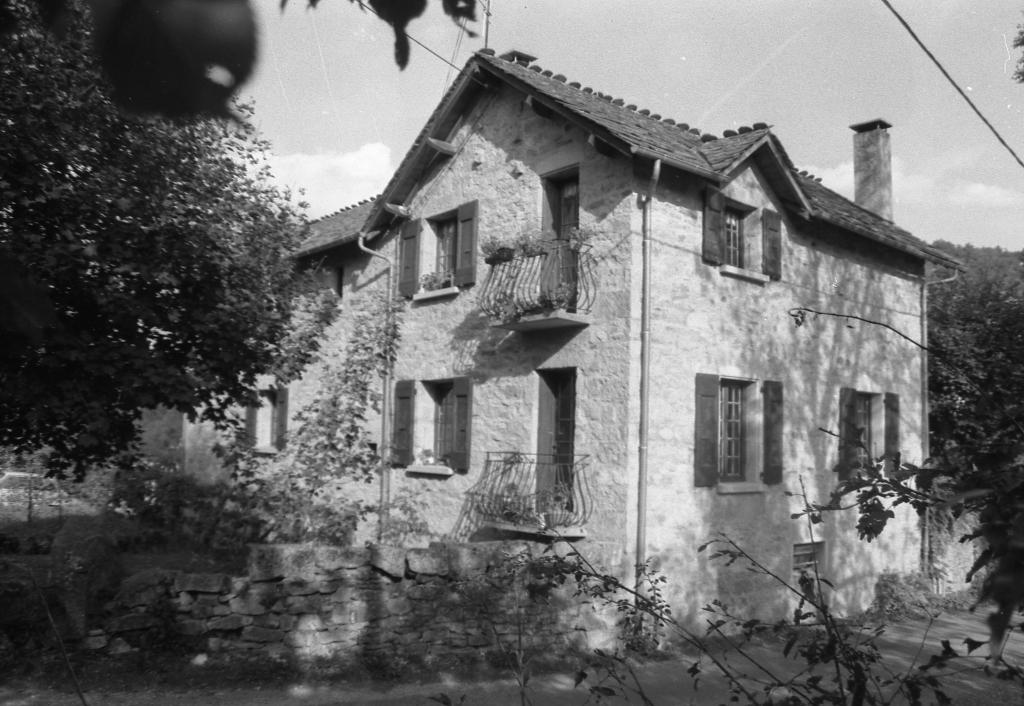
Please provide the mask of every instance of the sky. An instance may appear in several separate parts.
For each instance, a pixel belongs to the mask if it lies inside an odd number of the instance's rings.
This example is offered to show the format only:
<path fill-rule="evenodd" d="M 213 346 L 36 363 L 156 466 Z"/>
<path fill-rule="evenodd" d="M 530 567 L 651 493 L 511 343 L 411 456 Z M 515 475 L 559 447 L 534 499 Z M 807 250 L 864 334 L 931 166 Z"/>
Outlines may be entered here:
<path fill-rule="evenodd" d="M 894 221 L 924 240 L 1024 249 L 1024 169 L 980 120 L 880 0 L 492 0 L 488 45 L 499 53 L 515 48 L 538 57 L 536 64 L 598 90 L 712 133 L 760 121 L 770 124 L 797 166 L 821 177 L 827 186 L 852 198 L 852 124 L 880 117 L 889 122 L 894 162 Z M 345 0 L 323 0 L 315 10 L 294 0 L 281 13 L 277 0 L 255 0 L 260 28 L 260 60 L 254 77 L 240 93 L 255 102 L 255 123 L 272 146 L 271 164 L 279 182 L 303 193 L 314 219 L 380 193 L 453 78 L 469 57 L 484 46 L 484 18 L 468 27 L 479 35 L 468 37 L 441 11 L 441 0 L 429 0 L 427 12 L 408 26 L 409 34 L 441 57 L 413 43 L 410 64 L 403 72 L 393 62 L 393 30 L 370 13 Z M 1011 79 L 1021 52 L 1011 47 L 1024 15 L 1022 0 L 889 0 L 1018 155 L 1024 159 L 1024 86 Z"/>

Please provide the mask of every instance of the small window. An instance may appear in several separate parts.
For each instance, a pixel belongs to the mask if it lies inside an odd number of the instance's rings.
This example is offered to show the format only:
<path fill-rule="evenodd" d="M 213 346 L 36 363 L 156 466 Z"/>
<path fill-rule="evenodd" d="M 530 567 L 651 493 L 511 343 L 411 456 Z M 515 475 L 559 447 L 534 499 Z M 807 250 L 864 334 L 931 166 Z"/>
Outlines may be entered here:
<path fill-rule="evenodd" d="M 726 208 L 723 215 L 723 226 L 724 264 L 740 268 L 744 268 L 743 216 L 738 210 Z"/>
<path fill-rule="evenodd" d="M 257 451 L 266 452 L 281 450 L 285 447 L 287 427 L 287 388 L 281 387 L 261 390 L 259 394 L 260 405 L 247 408 L 246 413 L 246 429 L 247 435 L 252 445 Z"/>
<path fill-rule="evenodd" d="M 794 544 L 793 549 L 791 586 L 800 592 L 805 599 L 814 600 L 819 597 L 816 578 L 821 576 L 825 550 L 825 543 L 821 541 Z"/>
<path fill-rule="evenodd" d="M 433 221 L 433 227 L 436 237 L 436 256 L 435 275 L 442 279 L 442 286 L 450 286 L 456 265 L 458 254 L 458 221 L 453 213 L 450 217 Z"/>
<path fill-rule="evenodd" d="M 857 441 L 854 451 L 854 461 L 856 466 L 860 468 L 867 468 L 872 465 L 875 452 L 874 438 L 876 435 L 873 430 L 876 424 L 873 415 L 877 395 L 858 392 L 855 399 L 854 423 L 856 427 Z"/>

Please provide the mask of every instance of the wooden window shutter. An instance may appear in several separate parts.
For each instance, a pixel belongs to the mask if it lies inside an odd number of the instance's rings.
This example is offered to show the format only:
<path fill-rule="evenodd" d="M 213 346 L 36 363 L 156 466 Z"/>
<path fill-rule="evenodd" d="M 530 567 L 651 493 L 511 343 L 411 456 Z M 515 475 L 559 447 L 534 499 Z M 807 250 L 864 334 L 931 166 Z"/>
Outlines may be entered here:
<path fill-rule="evenodd" d="M 279 450 L 283 450 L 287 442 L 288 414 L 288 404 L 289 388 L 286 386 L 281 386 L 275 390 L 274 399 L 275 408 L 273 413 L 274 417 L 274 446 Z"/>
<path fill-rule="evenodd" d="M 452 469 L 463 472 L 468 470 L 470 463 L 472 411 L 472 381 L 466 377 L 453 379 L 452 393 L 455 397 L 455 410 L 454 437 L 450 462 Z"/>
<path fill-rule="evenodd" d="M 478 200 L 461 205 L 458 209 L 457 259 L 454 283 L 459 287 L 469 286 L 475 283 L 477 252 L 477 226 Z"/>
<path fill-rule="evenodd" d="M 842 387 L 840 391 L 839 430 L 839 461 L 835 469 L 838 473 L 840 481 L 850 479 L 852 468 L 856 459 L 860 442 L 856 421 L 856 406 L 857 392 L 854 388 Z"/>
<path fill-rule="evenodd" d="M 717 265 L 722 264 L 723 242 L 723 226 L 725 198 L 719 189 L 713 186 L 707 186 L 705 196 L 703 227 L 702 255 L 705 262 Z"/>
<path fill-rule="evenodd" d="M 249 446 L 255 446 L 257 429 L 258 407 L 250 406 L 245 408 L 245 437 L 246 441 Z"/>
<path fill-rule="evenodd" d="M 779 214 L 771 210 L 765 209 L 762 213 L 763 255 L 763 273 L 773 280 L 781 280 L 782 264 L 781 218 Z"/>
<path fill-rule="evenodd" d="M 419 269 L 418 265 L 419 253 L 419 237 L 422 223 L 418 219 L 408 221 L 402 225 L 400 237 L 400 272 L 398 288 L 400 296 L 411 297 L 419 290 Z"/>
<path fill-rule="evenodd" d="M 716 485 L 718 477 L 718 454 L 719 450 L 718 427 L 719 401 L 719 379 L 717 375 L 696 374 L 695 415 L 694 480 L 696 487 L 710 487 Z"/>
<path fill-rule="evenodd" d="M 783 387 L 781 382 L 767 380 L 763 382 L 762 394 L 764 407 L 763 412 L 763 429 L 764 435 L 763 452 L 764 456 L 762 473 L 764 484 L 778 484 L 782 482 L 784 462 L 783 451 L 783 433 L 784 429 L 783 402 Z"/>
<path fill-rule="evenodd" d="M 399 380 L 395 384 L 394 426 L 392 436 L 392 446 L 393 462 L 398 465 L 407 466 L 412 464 L 414 456 L 413 449 L 413 432 L 414 414 L 415 380 Z"/>
<path fill-rule="evenodd" d="M 899 418 L 900 414 L 899 395 L 894 393 L 885 393 L 884 398 L 884 433 L 885 471 L 892 472 L 898 470 L 900 463 L 900 441 Z"/>

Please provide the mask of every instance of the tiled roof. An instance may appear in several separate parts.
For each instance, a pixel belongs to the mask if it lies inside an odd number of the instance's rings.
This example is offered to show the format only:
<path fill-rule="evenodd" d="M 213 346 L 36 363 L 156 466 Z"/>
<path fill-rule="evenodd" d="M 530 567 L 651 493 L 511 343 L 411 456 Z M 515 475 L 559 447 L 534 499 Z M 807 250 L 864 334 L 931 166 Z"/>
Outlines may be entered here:
<path fill-rule="evenodd" d="M 941 250 L 926 243 L 905 230 L 867 210 L 824 186 L 812 176 L 802 173 L 796 175 L 797 180 L 819 218 L 876 241 L 949 267 L 961 267 L 961 263 Z"/>
<path fill-rule="evenodd" d="M 364 225 L 375 201 L 375 197 L 360 202 L 323 217 L 310 225 L 311 235 L 300 245 L 296 254 L 300 256 L 307 256 L 332 247 L 357 240 L 358 236 Z"/>
<path fill-rule="evenodd" d="M 416 174 L 436 155 L 427 145 L 429 136 L 442 138 L 453 111 L 474 84 L 482 83 L 477 74 L 480 70 L 509 84 L 560 113 L 586 126 L 592 133 L 623 153 L 636 153 L 713 181 L 726 182 L 740 161 L 768 144 L 781 173 L 794 176 L 788 183 L 802 212 L 810 207 L 810 217 L 820 219 L 870 239 L 947 266 L 958 266 L 959 262 L 897 226 L 824 187 L 812 177 L 800 176 L 777 138 L 763 122 L 724 133 L 722 137 L 702 133 L 697 129 L 654 114 L 540 68 L 523 52 L 513 52 L 497 57 L 492 50 L 482 50 L 471 57 L 460 75 L 437 106 L 384 191 L 383 197 L 326 217 L 313 226 L 314 234 L 303 244 L 300 254 L 308 254 L 355 239 L 359 228 L 380 224 L 384 199 L 402 203 L 416 183 Z"/>

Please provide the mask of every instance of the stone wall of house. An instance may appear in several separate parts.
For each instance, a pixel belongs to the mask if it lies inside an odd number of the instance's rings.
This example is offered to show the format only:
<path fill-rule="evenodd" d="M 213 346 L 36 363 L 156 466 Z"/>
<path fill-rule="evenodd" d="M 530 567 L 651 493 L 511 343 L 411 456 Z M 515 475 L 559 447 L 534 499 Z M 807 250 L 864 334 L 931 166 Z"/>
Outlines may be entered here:
<path fill-rule="evenodd" d="M 446 655 L 477 654 L 513 644 L 521 634 L 524 645 L 532 648 L 585 649 L 608 644 L 613 635 L 590 606 L 575 602 L 568 591 L 538 581 L 516 584 L 481 580 L 500 572 L 511 557 L 530 549 L 523 543 L 483 543 L 475 544 L 438 544 L 416 550 L 387 546 L 353 550 L 314 545 L 258 545 L 251 548 L 247 575 L 197 574 L 152 569 L 127 578 L 110 608 L 111 617 L 90 631 L 82 644 L 88 649 L 120 652 L 135 648 L 149 649 L 171 640 L 183 641 L 197 651 L 258 653 L 271 657 L 296 657 L 299 661 L 327 657 L 343 661 L 380 659 L 429 661 Z"/>
<path fill-rule="evenodd" d="M 722 531 L 781 577 L 791 578 L 794 544 L 824 541 L 821 571 L 838 586 L 831 603 L 842 611 L 866 608 L 873 598 L 875 581 L 882 571 L 905 573 L 918 570 L 920 545 L 916 516 L 909 508 L 900 509 L 881 538 L 870 543 L 858 539 L 855 510 L 828 514 L 820 525 L 790 518 L 803 508 L 802 492 L 812 501 L 826 503 L 837 483 L 838 441 L 839 391 L 842 386 L 873 393 L 896 392 L 900 397 L 900 438 L 904 461 L 922 462 L 922 374 L 920 350 L 890 331 L 859 321 L 810 316 L 798 327 L 789 312 L 797 307 L 855 315 L 890 326 L 914 338 L 921 337 L 920 274 L 903 254 L 788 217 L 761 168 L 748 160 L 724 189 L 725 195 L 754 209 L 743 224 L 748 243 L 760 243 L 762 208 L 782 213 L 782 276 L 779 281 L 731 276 L 701 257 L 704 185 L 696 180 L 667 179 L 660 185 L 653 207 L 653 300 L 651 429 L 648 518 L 648 553 L 658 568 L 672 577 L 667 592 L 681 612 L 719 597 L 736 610 L 772 618 L 791 613 L 791 598 L 779 584 L 736 563 L 731 568 L 697 553 L 696 547 Z M 724 482 L 708 489 L 694 485 L 695 377 L 698 372 L 754 381 L 775 380 L 784 383 L 784 482 L 766 486 L 756 478 L 739 492 Z M 634 289 L 633 324 L 639 329 L 639 291 Z M 748 265 L 755 274 L 761 272 L 760 256 Z M 629 424 L 637 427 L 640 415 L 635 405 Z"/>

